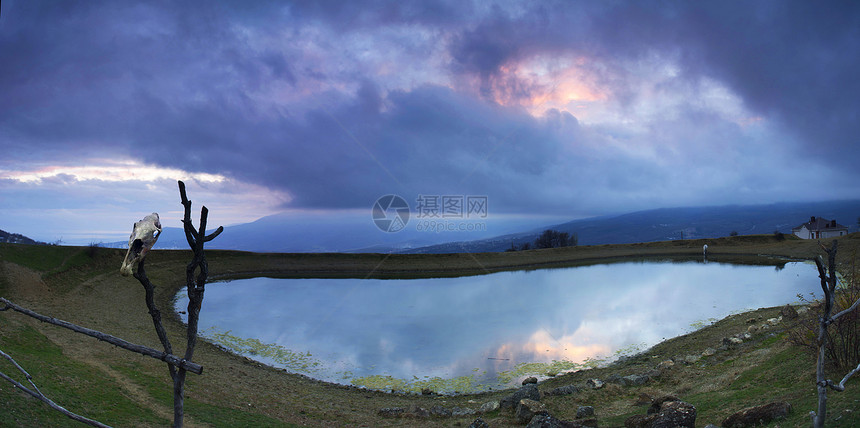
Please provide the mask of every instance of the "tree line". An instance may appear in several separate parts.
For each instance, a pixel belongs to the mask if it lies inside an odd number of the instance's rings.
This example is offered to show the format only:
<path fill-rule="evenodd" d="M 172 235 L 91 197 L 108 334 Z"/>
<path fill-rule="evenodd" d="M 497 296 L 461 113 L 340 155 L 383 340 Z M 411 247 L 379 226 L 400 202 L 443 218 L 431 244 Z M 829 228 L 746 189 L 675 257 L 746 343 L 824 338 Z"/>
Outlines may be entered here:
<path fill-rule="evenodd" d="M 578 237 L 576 233 L 561 232 L 555 230 L 547 229 L 540 234 L 533 242 L 526 242 L 518 246 L 512 242 L 510 248 L 505 251 L 509 252 L 516 251 L 521 251 L 533 249 L 556 248 L 572 246 L 578 245 Z"/>

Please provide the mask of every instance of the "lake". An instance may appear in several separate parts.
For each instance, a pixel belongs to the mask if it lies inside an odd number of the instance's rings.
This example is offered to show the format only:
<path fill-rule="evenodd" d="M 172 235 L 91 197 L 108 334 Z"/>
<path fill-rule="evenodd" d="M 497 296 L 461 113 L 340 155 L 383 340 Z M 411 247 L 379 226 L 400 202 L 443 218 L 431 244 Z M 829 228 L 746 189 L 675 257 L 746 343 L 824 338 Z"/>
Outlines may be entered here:
<path fill-rule="evenodd" d="M 610 361 L 619 355 L 634 353 L 737 312 L 795 302 L 798 294 L 820 291 L 816 268 L 808 263 L 790 262 L 778 267 L 694 262 L 624 262 L 579 267 L 501 272 L 477 276 L 419 279 L 299 279 L 265 278 L 242 279 L 208 284 L 200 317 L 200 335 L 222 347 L 273 366 L 321 380 L 385 390 L 419 391 L 426 386 L 437 392 L 471 392 L 513 386 L 526 376 L 560 373 Z M 177 298 L 175 310 L 184 311 L 188 301 L 183 291 Z"/>

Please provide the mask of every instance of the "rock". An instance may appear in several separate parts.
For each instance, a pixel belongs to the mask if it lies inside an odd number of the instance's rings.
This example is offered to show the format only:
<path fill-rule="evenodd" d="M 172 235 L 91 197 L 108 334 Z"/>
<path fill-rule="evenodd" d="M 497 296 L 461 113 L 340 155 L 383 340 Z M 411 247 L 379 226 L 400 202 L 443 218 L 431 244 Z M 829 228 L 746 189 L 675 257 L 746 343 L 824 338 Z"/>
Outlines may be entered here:
<path fill-rule="evenodd" d="M 638 386 L 643 385 L 651 379 L 646 375 L 637 375 L 635 374 L 633 375 L 626 376 L 620 379 L 622 380 L 621 384 L 625 386 Z"/>
<path fill-rule="evenodd" d="M 548 414 L 538 414 L 532 417 L 532 418 L 526 426 L 526 428 L 579 428 L 589 426 L 597 427 L 595 425 L 586 425 L 560 420 Z"/>
<path fill-rule="evenodd" d="M 779 324 L 781 322 L 782 318 L 782 316 L 781 316 L 777 318 L 771 318 L 767 320 L 767 323 L 771 325 L 771 326 L 775 326 Z"/>
<path fill-rule="evenodd" d="M 755 325 L 750 325 L 747 330 L 748 333 L 756 333 L 759 329 L 759 327 Z"/>
<path fill-rule="evenodd" d="M 649 371 L 642 374 L 653 379 L 656 378 L 660 377 L 662 374 L 661 370 L 653 369 Z"/>
<path fill-rule="evenodd" d="M 627 418 L 624 423 L 625 428 L 649 428 L 654 420 L 657 416 L 656 414 L 651 414 L 649 415 L 634 415 Z"/>
<path fill-rule="evenodd" d="M 712 424 L 709 424 L 704 427 L 705 428 L 721 428 L 719 427 L 718 427 Z"/>
<path fill-rule="evenodd" d="M 697 362 L 701 357 L 700 355 L 688 355 L 684 358 L 684 362 L 688 364 L 692 364 Z"/>
<path fill-rule="evenodd" d="M 490 401 L 481 405 L 478 411 L 480 413 L 486 413 L 494 411 L 498 409 L 499 409 L 500 405 L 499 401 Z"/>
<path fill-rule="evenodd" d="M 433 393 L 433 391 L 431 389 L 427 388 L 423 388 L 421 392 L 423 396 L 424 395 L 432 395 Z"/>
<path fill-rule="evenodd" d="M 680 401 L 679 397 L 672 395 L 661 396 L 656 398 L 651 401 L 651 405 L 646 413 L 650 414 L 654 414 L 658 413 L 662 407 L 663 403 L 667 402 L 676 401 Z"/>
<path fill-rule="evenodd" d="M 588 418 L 594 416 L 594 408 L 591 406 L 579 406 L 577 409 L 576 415 L 576 419 L 581 419 Z"/>
<path fill-rule="evenodd" d="M 522 385 L 533 384 L 537 384 L 538 380 L 536 377 L 528 377 L 522 381 Z"/>
<path fill-rule="evenodd" d="M 406 409 L 399 407 L 393 407 L 391 408 L 383 408 L 378 411 L 378 415 L 384 417 L 398 417 L 405 413 Z"/>
<path fill-rule="evenodd" d="M 469 408 L 464 408 L 456 407 L 456 406 L 451 409 L 451 416 L 456 417 L 460 417 L 473 415 L 477 412 Z"/>
<path fill-rule="evenodd" d="M 437 405 L 432 407 L 431 406 L 430 413 L 431 415 L 439 417 L 448 417 L 452 416 L 452 411 L 441 406 Z"/>
<path fill-rule="evenodd" d="M 535 415 L 540 414 L 547 413 L 545 405 L 538 401 L 526 398 L 520 400 L 516 410 L 515 416 L 520 423 L 525 424 L 529 423 Z"/>
<path fill-rule="evenodd" d="M 740 344 L 744 343 L 743 342 L 743 340 L 737 337 L 728 337 L 722 339 L 722 344 L 726 346 L 730 346 Z"/>
<path fill-rule="evenodd" d="M 791 405 L 787 402 L 774 402 L 768 404 L 744 409 L 726 418 L 722 423 L 723 428 L 736 428 L 757 426 L 761 424 L 766 424 L 772 421 L 784 418 L 788 416 L 792 409 Z"/>
<path fill-rule="evenodd" d="M 564 386 L 555 388 L 551 390 L 545 392 L 546 395 L 553 396 L 557 396 L 568 395 L 573 394 L 579 392 L 579 388 L 572 384 Z"/>
<path fill-rule="evenodd" d="M 603 387 L 604 386 L 604 382 L 598 379 L 589 379 L 586 383 L 587 386 L 593 389 L 599 389 Z"/>
<path fill-rule="evenodd" d="M 431 415 L 430 411 L 424 408 L 414 405 L 410 408 L 410 409 L 408 413 L 414 416 L 415 417 L 422 418 L 426 418 L 430 416 Z"/>
<path fill-rule="evenodd" d="M 475 419 L 469 426 L 468 428 L 489 428 L 489 426 L 483 419 L 479 417 L 479 418 Z"/>
<path fill-rule="evenodd" d="M 690 428 L 694 428 L 697 412 L 694 406 L 688 403 L 680 401 L 664 402 L 660 410 L 656 415 L 650 426 L 652 428 L 678 428 L 683 427 Z"/>
<path fill-rule="evenodd" d="M 792 306 L 789 304 L 787 304 L 781 309 L 780 313 L 782 317 L 792 320 L 798 318 L 799 315 L 797 310 Z"/>
<path fill-rule="evenodd" d="M 675 362 L 671 360 L 665 360 L 658 364 L 657 367 L 658 370 L 665 370 L 670 368 L 674 366 Z"/>
<path fill-rule="evenodd" d="M 745 341 L 751 340 L 752 339 L 752 335 L 751 334 L 747 332 L 748 333 L 744 333 L 738 338 L 740 338 Z"/>
<path fill-rule="evenodd" d="M 715 355 L 717 351 L 716 350 L 716 349 L 708 347 L 705 351 L 702 352 L 702 357 L 707 357 Z"/>
<path fill-rule="evenodd" d="M 511 395 L 502 399 L 499 406 L 504 409 L 515 409 L 520 401 L 525 398 L 537 401 L 540 401 L 540 392 L 535 384 L 528 384 L 519 389 Z"/>

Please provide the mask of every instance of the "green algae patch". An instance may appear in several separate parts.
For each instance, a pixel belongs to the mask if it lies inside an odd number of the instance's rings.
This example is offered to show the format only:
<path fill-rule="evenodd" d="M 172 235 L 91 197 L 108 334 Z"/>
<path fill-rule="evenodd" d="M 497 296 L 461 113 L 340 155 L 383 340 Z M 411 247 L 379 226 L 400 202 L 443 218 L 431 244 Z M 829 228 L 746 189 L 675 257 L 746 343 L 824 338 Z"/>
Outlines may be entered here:
<path fill-rule="evenodd" d="M 511 370 L 498 373 L 497 378 L 500 384 L 507 385 L 513 383 L 516 379 L 532 376 L 553 377 L 559 374 L 594 367 L 598 364 L 598 361 L 589 359 L 582 363 L 578 363 L 570 361 L 562 361 L 554 360 L 548 363 L 542 362 L 522 363 L 518 364 Z"/>
<path fill-rule="evenodd" d="M 411 380 L 395 378 L 389 375 L 373 375 L 369 376 L 356 378 L 350 380 L 351 384 L 357 386 L 376 390 L 421 393 L 425 389 L 441 394 L 458 394 L 473 393 L 483 391 L 487 389 L 486 385 L 480 384 L 476 379 L 474 375 L 462 376 L 449 379 L 445 379 L 440 377 L 426 377 L 422 379 L 415 377 Z"/>
<path fill-rule="evenodd" d="M 276 364 L 288 370 L 302 372 L 313 372 L 322 369 L 322 363 L 313 358 L 312 354 L 308 353 L 295 352 L 276 344 L 268 344 L 254 338 L 244 338 L 232 335 L 229 330 L 226 332 L 205 334 L 208 340 L 229 349 L 238 354 L 266 358 L 271 360 Z"/>

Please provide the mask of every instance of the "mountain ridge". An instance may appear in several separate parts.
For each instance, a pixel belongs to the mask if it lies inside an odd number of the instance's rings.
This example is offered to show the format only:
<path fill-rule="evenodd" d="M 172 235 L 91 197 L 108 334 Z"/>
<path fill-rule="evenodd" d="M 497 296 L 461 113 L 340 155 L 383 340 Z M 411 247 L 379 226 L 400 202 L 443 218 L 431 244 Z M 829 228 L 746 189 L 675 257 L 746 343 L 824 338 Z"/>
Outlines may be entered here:
<path fill-rule="evenodd" d="M 501 252 L 534 240 L 543 230 L 550 229 L 576 234 L 580 245 L 616 244 L 684 239 L 725 237 L 734 232 L 743 235 L 752 234 L 791 233 L 791 228 L 809 220 L 813 216 L 835 219 L 842 224 L 848 225 L 850 231 L 857 231 L 857 220 L 860 215 L 860 199 L 816 202 L 788 202 L 754 205 L 733 205 L 663 208 L 592 217 L 537 227 L 525 225 L 522 230 L 486 237 L 445 242 L 439 242 L 442 236 L 427 232 L 418 232 L 409 227 L 398 233 L 384 233 L 377 229 L 369 218 L 314 218 L 300 219 L 278 214 L 261 218 L 253 222 L 226 227 L 224 233 L 208 244 L 208 248 L 260 252 L 429 253 L 488 252 Z M 156 247 L 164 249 L 179 249 L 188 248 L 182 228 L 165 227 Z M 126 248 L 127 242 L 120 241 L 101 245 L 116 248 Z"/>
<path fill-rule="evenodd" d="M 849 226 L 849 230 L 857 230 L 857 220 L 860 215 L 860 199 L 816 202 L 786 202 L 757 205 L 737 205 L 661 208 L 614 215 L 586 218 L 549 226 L 535 230 L 480 240 L 455 242 L 402 251 L 406 253 L 491 252 L 505 251 L 534 241 L 543 230 L 550 229 L 577 235 L 580 245 L 619 244 L 684 239 L 712 238 L 728 236 L 734 232 L 741 235 L 772 233 L 776 231 L 789 234 L 792 228 L 808 220 L 812 216 L 834 219 Z"/>

